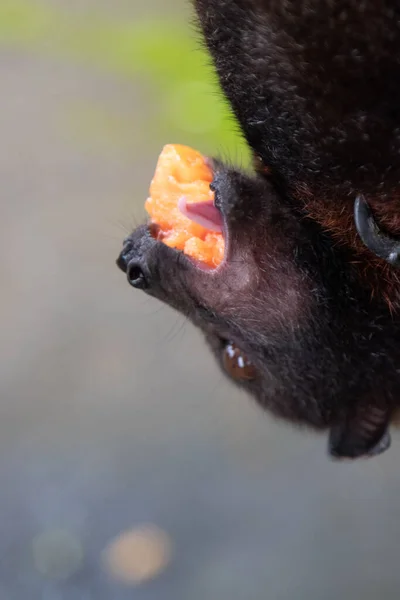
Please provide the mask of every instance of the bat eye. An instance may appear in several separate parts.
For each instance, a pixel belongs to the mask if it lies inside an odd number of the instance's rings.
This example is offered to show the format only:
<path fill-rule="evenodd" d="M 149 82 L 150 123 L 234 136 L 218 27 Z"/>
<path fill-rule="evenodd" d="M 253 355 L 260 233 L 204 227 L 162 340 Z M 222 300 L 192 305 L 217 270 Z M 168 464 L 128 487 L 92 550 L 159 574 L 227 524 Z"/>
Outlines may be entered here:
<path fill-rule="evenodd" d="M 236 381 L 250 381 L 255 379 L 257 372 L 254 366 L 236 345 L 231 342 L 227 342 L 223 350 L 222 360 L 225 371 Z"/>
<path fill-rule="evenodd" d="M 254 169 L 256 172 L 267 176 L 271 174 L 271 169 L 264 162 L 260 155 L 259 155 L 255 153 L 253 155 L 253 165 Z"/>

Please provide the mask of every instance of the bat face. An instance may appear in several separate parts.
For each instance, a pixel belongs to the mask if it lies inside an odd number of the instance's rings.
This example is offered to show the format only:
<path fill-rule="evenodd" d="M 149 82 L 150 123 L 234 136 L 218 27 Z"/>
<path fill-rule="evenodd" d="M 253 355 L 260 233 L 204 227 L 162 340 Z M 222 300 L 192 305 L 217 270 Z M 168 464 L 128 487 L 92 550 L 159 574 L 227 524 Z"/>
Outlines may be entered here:
<path fill-rule="evenodd" d="M 214 161 L 215 210 L 222 219 L 226 251 L 223 263 L 213 270 L 203 268 L 184 255 L 156 240 L 149 225 L 141 226 L 126 239 L 117 264 L 126 273 L 131 286 L 144 290 L 187 316 L 202 331 L 221 368 L 229 378 L 249 392 L 263 406 L 284 419 L 329 431 L 329 450 L 334 457 L 353 457 L 377 455 L 389 446 L 388 426 L 397 404 L 400 382 L 397 370 L 400 338 L 399 324 L 380 295 L 373 297 L 367 280 L 360 276 L 360 260 L 351 244 L 338 244 L 337 237 L 344 216 L 346 220 L 345 242 L 352 213 L 351 191 L 361 179 L 357 169 L 350 168 L 346 157 L 354 141 L 350 127 L 344 149 L 334 140 L 328 153 L 326 139 L 320 139 L 338 105 L 351 104 L 354 95 L 346 96 L 345 86 L 329 111 L 329 101 L 318 80 L 308 90 L 315 95 L 306 101 L 315 108 L 314 122 L 302 106 L 301 94 L 293 82 L 300 58 L 293 31 L 293 18 L 301 32 L 310 9 L 298 12 L 298 6 L 327 9 L 328 2 L 300 2 L 197 0 L 196 6 L 206 41 L 214 59 L 223 89 L 232 105 L 251 147 L 272 170 L 272 176 L 260 172 L 250 176 Z M 324 215 L 323 202 L 339 230 L 325 227 L 323 218 L 315 218 L 315 213 Z M 350 181 L 344 202 L 333 210 L 330 204 L 346 189 L 345 182 Z M 333 155 L 337 158 L 331 174 L 319 175 L 322 164 L 331 165 Z M 316 36 L 322 40 L 329 39 L 329 20 Z M 321 54 L 314 53 L 314 69 L 323 69 Z M 327 69 L 332 63 L 328 50 L 323 57 Z M 373 187 L 372 175 L 360 191 Z M 351 224 L 352 240 L 358 234 Z M 347 178 L 338 180 L 340 169 Z M 281 102 L 282 89 L 286 96 Z"/>

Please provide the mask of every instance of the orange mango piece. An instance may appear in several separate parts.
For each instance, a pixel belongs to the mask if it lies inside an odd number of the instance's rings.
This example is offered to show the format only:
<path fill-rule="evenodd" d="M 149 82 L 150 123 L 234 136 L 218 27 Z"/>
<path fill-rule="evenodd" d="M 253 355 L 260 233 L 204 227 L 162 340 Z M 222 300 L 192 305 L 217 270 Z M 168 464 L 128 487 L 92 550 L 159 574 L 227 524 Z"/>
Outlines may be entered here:
<path fill-rule="evenodd" d="M 158 238 L 171 247 L 181 250 L 187 255 L 210 267 L 214 268 L 220 264 L 224 256 L 224 241 L 222 233 L 211 231 L 186 217 L 178 208 L 178 201 L 184 196 L 187 203 L 194 202 L 204 202 L 214 198 L 209 187 L 213 177 L 212 172 L 202 155 L 198 152 L 188 147 L 181 145 L 170 144 L 165 146 L 160 154 L 154 176 L 150 186 L 150 194 L 145 204 L 145 208 L 150 216 L 152 222 L 158 226 Z"/>

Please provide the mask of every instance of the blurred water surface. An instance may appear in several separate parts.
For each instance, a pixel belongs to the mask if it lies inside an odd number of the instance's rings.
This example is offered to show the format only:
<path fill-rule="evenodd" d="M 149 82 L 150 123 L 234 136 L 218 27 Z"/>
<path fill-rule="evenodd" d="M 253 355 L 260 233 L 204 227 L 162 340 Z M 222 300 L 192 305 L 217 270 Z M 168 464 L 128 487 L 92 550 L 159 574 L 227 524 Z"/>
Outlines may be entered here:
<path fill-rule="evenodd" d="M 400 587 L 397 553 L 400 534 L 400 478 L 396 466 L 398 437 L 389 453 L 366 463 L 335 465 L 325 457 L 325 439 L 277 424 L 223 380 L 197 334 L 184 318 L 129 287 L 114 263 L 125 233 L 143 218 L 143 204 L 158 152 L 164 143 L 179 141 L 244 162 L 247 156 L 222 104 L 188 22 L 191 9 L 182 2 L 107 0 L 0 0 L 0 133 L 0 167 L 2 190 L 0 227 L 1 323 L 0 352 L 0 600 L 126 600 L 243 600 L 398 599 Z"/>

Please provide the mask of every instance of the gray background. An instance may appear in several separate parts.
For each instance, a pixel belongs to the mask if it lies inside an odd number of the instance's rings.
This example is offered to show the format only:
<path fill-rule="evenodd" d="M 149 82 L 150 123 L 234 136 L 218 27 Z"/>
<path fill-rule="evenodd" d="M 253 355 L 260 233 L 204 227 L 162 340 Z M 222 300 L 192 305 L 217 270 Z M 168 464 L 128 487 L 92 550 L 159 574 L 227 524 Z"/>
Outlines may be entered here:
<path fill-rule="evenodd" d="M 201 338 L 182 317 L 129 287 L 114 263 L 125 233 L 142 215 L 142 206 L 160 147 L 172 139 L 154 136 L 142 150 L 136 147 L 135 127 L 161 108 L 143 80 L 131 81 L 70 60 L 38 53 L 11 44 L 0 47 L 0 173 L 1 177 L 0 226 L 1 325 L 0 348 L 0 599 L 83 600 L 203 600 L 398 599 L 400 592 L 399 544 L 400 524 L 400 480 L 397 464 L 399 441 L 395 438 L 390 452 L 372 461 L 338 465 L 330 463 L 325 454 L 325 439 L 275 423 L 224 381 L 204 347 Z M 148 583 L 124 585 L 104 569 L 102 551 L 116 535 L 147 522 L 155 524 L 169 535 L 174 554 L 166 568 Z M 75 13 L 100 7 L 111 14 L 139 18 L 158 11 L 178 12 L 181 3 L 102 1 L 57 0 L 56 4 Z M 70 118 L 75 107 L 104 107 L 122 124 L 117 139 L 86 135 Z M 61 578 L 51 560 L 67 561 L 66 571 Z M 44 540 L 41 561 L 34 557 L 38 539 Z"/>

